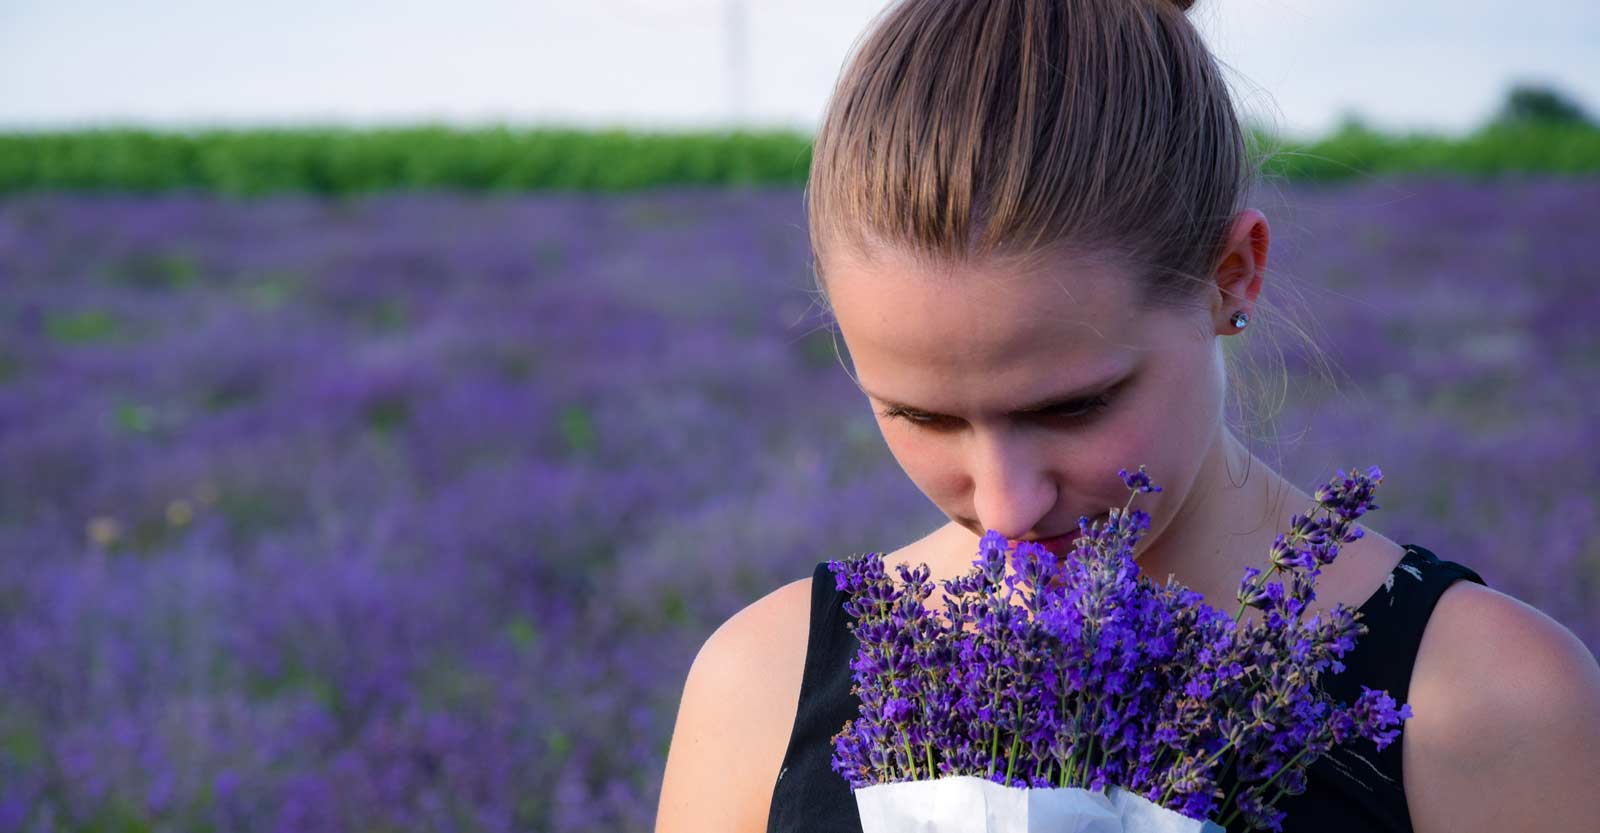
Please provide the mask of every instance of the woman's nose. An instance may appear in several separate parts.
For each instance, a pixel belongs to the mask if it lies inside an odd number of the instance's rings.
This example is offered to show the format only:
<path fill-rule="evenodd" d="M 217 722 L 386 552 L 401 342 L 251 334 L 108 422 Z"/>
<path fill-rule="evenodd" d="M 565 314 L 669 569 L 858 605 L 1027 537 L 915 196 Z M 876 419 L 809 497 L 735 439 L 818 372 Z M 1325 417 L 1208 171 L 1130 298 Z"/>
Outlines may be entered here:
<path fill-rule="evenodd" d="M 1042 455 L 1032 444 L 1001 437 L 991 437 L 979 441 L 972 465 L 974 511 L 985 530 L 993 529 L 1011 538 L 1019 538 L 1035 532 L 1041 534 L 1053 531 L 1036 528 L 1057 500 L 1056 488 Z"/>

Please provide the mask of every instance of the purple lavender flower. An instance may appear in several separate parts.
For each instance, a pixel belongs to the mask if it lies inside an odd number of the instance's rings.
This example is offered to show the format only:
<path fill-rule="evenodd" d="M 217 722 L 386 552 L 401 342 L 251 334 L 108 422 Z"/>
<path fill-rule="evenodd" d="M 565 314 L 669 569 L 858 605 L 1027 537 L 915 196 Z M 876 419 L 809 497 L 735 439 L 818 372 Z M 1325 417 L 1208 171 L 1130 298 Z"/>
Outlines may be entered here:
<path fill-rule="evenodd" d="M 1011 542 L 992 530 L 984 534 L 970 572 L 945 581 L 945 616 L 937 616 L 923 605 L 932 588 L 928 569 L 899 567 L 900 586 L 885 573 L 879 552 L 831 564 L 838 588 L 847 592 L 861 651 L 852 668 L 862 709 L 835 737 L 834 767 L 852 786 L 970 774 L 1008 785 L 1036 788 L 1074 786 L 1097 790 L 1120 786 L 1196 819 L 1224 811 L 1255 829 L 1279 829 L 1284 815 L 1272 808 L 1281 797 L 1305 790 L 1305 767 L 1334 746 L 1359 738 L 1387 745 L 1411 711 L 1380 691 L 1366 690 L 1355 705 L 1331 704 L 1316 686 L 1319 673 L 1338 664 L 1364 629 L 1355 613 L 1340 604 L 1327 616 L 1304 617 L 1322 567 L 1336 559 L 1339 544 L 1361 537 L 1352 521 L 1374 506 L 1370 498 L 1382 475 L 1376 467 L 1351 476 L 1340 470 L 1334 482 L 1317 490 L 1318 505 L 1309 515 L 1296 514 L 1269 552 L 1270 569 L 1247 568 L 1239 589 L 1240 612 L 1230 617 L 1172 580 L 1161 586 L 1139 572 L 1131 552 L 1151 518 L 1130 505 L 1136 494 L 1158 490 L 1141 466 L 1136 474 L 1118 471 L 1130 489 L 1129 505 L 1111 509 L 1105 522 L 1087 525 L 1072 554 L 1061 558 L 1032 542 Z M 1241 622 L 1245 607 L 1263 611 L 1260 620 Z M 1231 775 L 1234 789 L 1224 795 L 1217 785 Z"/>

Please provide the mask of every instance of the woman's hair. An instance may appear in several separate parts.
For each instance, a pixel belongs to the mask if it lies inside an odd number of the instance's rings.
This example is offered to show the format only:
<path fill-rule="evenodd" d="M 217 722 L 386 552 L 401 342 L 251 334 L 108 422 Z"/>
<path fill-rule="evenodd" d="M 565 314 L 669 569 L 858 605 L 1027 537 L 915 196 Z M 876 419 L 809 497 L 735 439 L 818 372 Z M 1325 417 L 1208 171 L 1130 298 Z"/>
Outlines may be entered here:
<path fill-rule="evenodd" d="M 1242 209 L 1265 160 L 1256 158 L 1215 60 L 1185 14 L 1194 0 L 894 0 L 857 43 L 826 107 L 813 147 L 806 196 L 814 280 L 826 306 L 827 263 L 846 260 L 872 264 L 880 251 L 926 266 L 974 263 L 1031 271 L 1058 256 L 1114 264 L 1136 277 L 1136 299 L 1143 309 L 1204 306 L 1235 214 Z"/>

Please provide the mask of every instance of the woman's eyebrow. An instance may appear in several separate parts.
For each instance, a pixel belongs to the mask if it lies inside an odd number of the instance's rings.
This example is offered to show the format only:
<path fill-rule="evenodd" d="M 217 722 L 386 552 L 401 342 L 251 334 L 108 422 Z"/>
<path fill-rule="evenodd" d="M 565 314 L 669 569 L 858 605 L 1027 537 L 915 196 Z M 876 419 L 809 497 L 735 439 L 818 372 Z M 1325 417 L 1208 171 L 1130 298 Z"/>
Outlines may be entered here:
<path fill-rule="evenodd" d="M 1131 378 L 1134 373 L 1130 372 L 1120 373 L 1101 381 L 1081 386 L 1072 390 L 1051 395 L 1045 399 L 1028 404 L 1016 409 L 1012 413 L 1030 413 L 1078 403 L 1085 399 L 1107 392 Z M 940 416 L 936 411 L 898 402 L 872 393 L 863 388 L 863 392 L 893 409 Z"/>

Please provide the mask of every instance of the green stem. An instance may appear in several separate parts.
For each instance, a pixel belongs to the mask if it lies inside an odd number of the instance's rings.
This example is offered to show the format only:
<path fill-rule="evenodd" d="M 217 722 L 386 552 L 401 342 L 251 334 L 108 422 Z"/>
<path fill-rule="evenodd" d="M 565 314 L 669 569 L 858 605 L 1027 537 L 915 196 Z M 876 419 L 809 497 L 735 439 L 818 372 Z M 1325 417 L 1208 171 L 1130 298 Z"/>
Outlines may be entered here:
<path fill-rule="evenodd" d="M 1272 800 L 1264 805 L 1269 808 L 1275 806 L 1278 801 L 1287 793 L 1287 787 L 1279 787 Z"/>
<path fill-rule="evenodd" d="M 1230 748 L 1234 748 L 1233 742 L 1229 741 L 1221 748 L 1207 759 L 1200 765 L 1200 769 L 1203 770 L 1208 768 L 1219 759 L 1221 755 L 1228 751 Z"/>
<path fill-rule="evenodd" d="M 1290 769 L 1309 751 L 1310 747 L 1304 747 L 1285 764 L 1276 771 L 1261 787 L 1263 791 L 1273 783 L 1280 776 L 1286 771 Z"/>
<path fill-rule="evenodd" d="M 1256 577 L 1252 583 L 1251 590 L 1254 591 L 1257 587 L 1264 586 L 1268 579 L 1278 571 L 1278 565 L 1274 562 L 1266 572 Z M 1242 602 L 1233 618 L 1235 623 L 1237 624 L 1248 606 Z"/>
<path fill-rule="evenodd" d="M 1013 740 L 1008 755 L 1008 765 L 1004 783 L 1009 785 L 1014 771 L 1021 734 L 1022 707 L 1019 699 L 1015 714 L 1015 724 L 1013 730 Z"/>
<path fill-rule="evenodd" d="M 1280 776 L 1294 765 L 1311 747 L 1306 747 L 1301 750 L 1264 782 L 1260 785 L 1259 789 L 1264 792 Z M 1221 823 L 1225 828 L 1239 814 L 1236 808 Z M 1275 796 L 1271 803 L 1262 805 L 1268 807 L 1275 803 L 1283 791 L 1280 787 L 1279 795 Z M 1240 784 L 1235 784 L 1236 791 Z M 1233 795 L 1230 793 L 1229 801 Z"/>
<path fill-rule="evenodd" d="M 1242 780 L 1236 780 L 1234 785 L 1222 802 L 1220 809 L 1225 810 L 1229 808 L 1242 783 Z M 1224 775 L 1233 767 L 1237 759 L 1237 755 L 1232 755 L 1223 771 Z"/>
<path fill-rule="evenodd" d="M 1067 762 L 1064 760 L 1059 762 L 1060 778 L 1058 782 L 1058 786 L 1065 787 L 1068 773 Z M 1065 697 L 1065 689 L 1063 688 L 1058 700 L 1058 714 L 1064 714 L 1066 698 Z M 1064 687 L 1064 680 L 1062 682 Z"/>
<path fill-rule="evenodd" d="M 1230 741 L 1200 764 L 1196 769 L 1203 771 L 1208 768 L 1223 754 L 1229 751 L 1233 746 L 1232 740 Z M 1170 796 L 1175 786 L 1169 783 L 1169 787 L 1164 792 L 1160 803 L 1165 803 Z"/>
<path fill-rule="evenodd" d="M 1079 774 L 1082 781 L 1087 785 L 1087 775 L 1093 764 L 1093 759 L 1095 742 L 1095 738 L 1092 734 L 1086 736 L 1084 754 L 1082 760 L 1082 770 Z"/>
<path fill-rule="evenodd" d="M 1164 748 L 1160 751 L 1152 762 L 1150 770 L 1153 773 L 1165 773 L 1165 758 L 1169 750 Z M 1163 793 L 1163 795 L 1158 803 L 1165 804 L 1172 791 L 1172 787 L 1170 783 L 1168 787 Z"/>
<path fill-rule="evenodd" d="M 1234 786 L 1229 792 L 1221 806 L 1221 810 L 1227 810 L 1233 806 L 1232 803 L 1242 783 L 1237 781 Z M 1233 816 L 1237 814 L 1236 808 L 1222 823 L 1225 827 L 1232 820 Z"/>
<path fill-rule="evenodd" d="M 910 772 L 910 780 L 919 780 L 915 766 L 916 763 L 914 753 L 909 742 L 909 736 L 903 725 L 900 729 L 900 735 L 905 752 L 907 756 L 907 762 Z M 892 694 L 898 695 L 898 686 L 894 684 L 894 678 L 892 674 L 890 678 Z"/>
<path fill-rule="evenodd" d="M 989 747 L 989 755 L 990 763 L 989 774 L 991 777 L 994 772 L 997 760 L 996 755 L 998 748 L 999 730 L 998 723 L 995 723 Z"/>

